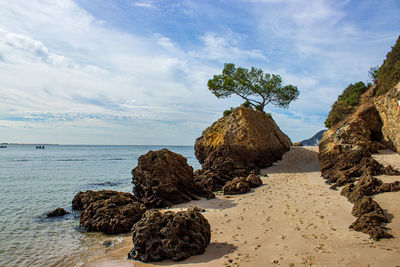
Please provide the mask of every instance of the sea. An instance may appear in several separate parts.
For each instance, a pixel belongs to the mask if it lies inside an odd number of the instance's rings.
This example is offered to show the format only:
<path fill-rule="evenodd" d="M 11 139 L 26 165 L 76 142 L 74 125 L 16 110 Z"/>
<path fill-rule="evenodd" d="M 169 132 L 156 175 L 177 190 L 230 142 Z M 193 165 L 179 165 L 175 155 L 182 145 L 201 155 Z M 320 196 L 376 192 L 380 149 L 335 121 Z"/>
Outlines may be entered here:
<path fill-rule="evenodd" d="M 100 233 L 89 233 L 79 230 L 79 214 L 71 209 L 71 202 L 73 198 L 79 191 L 107 189 L 126 192 L 132 192 L 133 188 L 131 170 L 137 166 L 139 157 L 151 150 L 166 148 L 187 158 L 188 162 L 194 169 L 199 169 L 200 165 L 194 155 L 194 146 L 143 146 L 45 145 L 45 149 L 36 149 L 36 145 L 7 145 L 7 148 L 0 148 L 0 266 L 80 266 L 84 263 L 84 259 L 102 247 L 105 240 L 118 240 L 118 236 L 107 236 Z M 47 218 L 44 214 L 61 206 L 72 213 L 61 218 Z"/>

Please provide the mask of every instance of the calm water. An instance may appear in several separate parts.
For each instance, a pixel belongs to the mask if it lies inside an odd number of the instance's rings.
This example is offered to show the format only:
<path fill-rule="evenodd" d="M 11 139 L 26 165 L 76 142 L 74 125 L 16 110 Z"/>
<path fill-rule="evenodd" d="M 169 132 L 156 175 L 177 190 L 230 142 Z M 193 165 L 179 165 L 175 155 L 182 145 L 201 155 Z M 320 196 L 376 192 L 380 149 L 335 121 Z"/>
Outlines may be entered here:
<path fill-rule="evenodd" d="M 0 266 L 32 266 L 79 265 L 79 257 L 83 258 L 92 249 L 102 245 L 101 239 L 110 238 L 97 233 L 83 233 L 75 230 L 79 223 L 78 214 L 73 213 L 62 218 L 51 219 L 43 217 L 43 214 L 58 207 L 71 211 L 71 202 L 76 193 L 80 191 L 110 189 L 119 191 L 132 192 L 131 171 L 137 164 L 138 157 L 150 150 L 157 150 L 165 147 L 184 156 L 188 159 L 188 163 L 196 169 L 200 167 L 194 155 L 193 147 L 181 146 L 71 146 L 48 145 L 44 150 L 37 149 L 32 145 L 8 145 L 7 149 L 0 149 Z"/>

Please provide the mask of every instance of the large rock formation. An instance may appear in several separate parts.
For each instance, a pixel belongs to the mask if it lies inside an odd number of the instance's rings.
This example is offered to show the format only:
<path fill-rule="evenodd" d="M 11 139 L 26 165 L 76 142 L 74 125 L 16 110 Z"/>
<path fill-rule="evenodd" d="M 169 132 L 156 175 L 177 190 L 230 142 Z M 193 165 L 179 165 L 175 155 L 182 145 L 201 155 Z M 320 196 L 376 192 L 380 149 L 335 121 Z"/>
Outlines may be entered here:
<path fill-rule="evenodd" d="M 135 224 L 132 229 L 133 233 L 133 248 L 128 255 L 129 258 L 145 262 L 158 261 L 165 259 L 170 259 L 177 261 L 185 259 L 193 255 L 203 254 L 211 238 L 211 232 L 209 222 L 194 208 L 190 208 L 186 211 L 174 212 L 169 211 L 164 213 L 156 210 L 149 210 L 144 214 L 142 219 Z"/>
<path fill-rule="evenodd" d="M 358 218 L 350 227 L 357 231 L 360 231 L 368 234 L 374 239 L 387 238 L 391 236 L 382 225 L 382 222 L 387 222 L 388 220 L 381 210 L 378 204 L 367 197 L 384 192 L 400 190 L 400 183 L 396 183 L 385 184 L 373 176 L 381 174 L 395 175 L 400 173 L 390 167 L 385 167 L 372 158 L 371 154 L 376 152 L 380 149 L 386 147 L 382 143 L 383 136 L 381 130 L 384 124 L 382 122 L 381 117 L 374 103 L 374 96 L 376 88 L 372 87 L 362 96 L 360 105 L 355 108 L 355 112 L 349 115 L 340 123 L 326 132 L 319 146 L 320 150 L 319 155 L 320 166 L 322 175 L 334 188 L 345 185 L 341 192 L 341 194 L 347 197 L 350 202 L 356 203 L 353 212 Z"/>
<path fill-rule="evenodd" d="M 108 234 L 115 234 L 128 232 L 132 229 L 133 224 L 140 220 L 142 215 L 146 211 L 145 206 L 141 203 L 130 193 L 118 192 L 110 190 L 96 191 L 89 190 L 85 192 L 80 192 L 74 197 L 72 207 L 77 210 L 82 210 L 80 220 L 80 227 L 87 231 L 96 231 Z"/>
<path fill-rule="evenodd" d="M 381 129 L 383 136 L 385 145 L 386 145 L 393 150 L 395 150 L 400 154 L 400 110 L 399 106 L 400 94 L 400 81 L 395 87 L 387 93 L 375 99 L 375 105 L 378 111 L 383 124 Z"/>
<path fill-rule="evenodd" d="M 182 156 L 167 149 L 163 149 L 158 151 L 151 151 L 146 154 L 141 156 L 138 161 L 138 166 L 132 170 L 134 189 L 135 196 L 148 207 L 165 207 L 180 203 L 198 199 L 201 197 L 211 198 L 215 196 L 196 183 L 194 180 L 193 168 L 187 164 L 187 160 Z"/>
<path fill-rule="evenodd" d="M 273 162 L 281 159 L 283 154 L 290 149 L 291 143 L 290 139 L 282 132 L 271 117 L 263 112 L 259 111 L 255 111 L 250 108 L 240 107 L 235 109 L 232 113 L 225 117 L 220 119 L 214 123 L 203 132 L 201 137 L 197 138 L 195 144 L 195 154 L 202 166 L 202 170 L 196 171 L 196 180 L 200 182 L 202 186 L 212 191 L 219 190 L 224 186 L 226 182 L 231 180 L 235 177 L 246 177 L 251 171 L 270 166 Z"/>
<path fill-rule="evenodd" d="M 363 172 L 367 170 L 370 174 L 375 175 L 389 172 L 383 166 L 370 157 L 372 152 L 377 152 L 379 148 L 385 147 L 379 142 L 382 138 L 381 131 L 382 124 L 378 113 L 373 103 L 369 102 L 365 102 L 359 106 L 358 110 L 334 128 L 327 131 L 324 135 L 319 146 L 319 158 L 322 175 L 328 182 L 337 186 L 341 186 L 354 181 L 354 178 L 361 176 Z"/>

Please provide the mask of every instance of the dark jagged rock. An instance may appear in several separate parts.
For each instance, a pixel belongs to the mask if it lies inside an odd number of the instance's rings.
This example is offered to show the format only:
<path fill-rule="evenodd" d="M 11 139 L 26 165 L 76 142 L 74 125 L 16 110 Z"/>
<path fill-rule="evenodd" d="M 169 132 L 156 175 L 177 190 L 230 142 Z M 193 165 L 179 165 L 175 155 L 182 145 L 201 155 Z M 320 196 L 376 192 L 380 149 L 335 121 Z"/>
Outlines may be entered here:
<path fill-rule="evenodd" d="M 385 231 L 385 228 L 381 226 L 382 221 L 383 222 L 388 222 L 387 218 L 382 214 L 379 214 L 375 211 L 374 211 L 364 214 L 357 219 L 350 227 L 351 228 L 357 231 L 359 231 L 367 234 L 371 236 L 374 240 L 378 240 L 381 238 L 392 238 L 393 236 Z"/>
<path fill-rule="evenodd" d="M 71 213 L 62 208 L 58 208 L 54 210 L 46 214 L 48 215 L 45 216 L 50 217 L 60 217 L 66 215 L 66 214 L 70 214 Z"/>
<path fill-rule="evenodd" d="M 353 203 L 362 198 L 365 196 L 370 196 L 376 193 L 376 188 L 378 188 L 381 184 L 382 186 L 382 181 L 373 177 L 373 176 L 367 173 L 364 173 L 361 177 L 359 181 L 354 185 L 350 185 L 346 187 L 345 186 L 346 190 L 341 192 L 341 194 L 347 197 L 349 201 Z"/>
<path fill-rule="evenodd" d="M 376 189 L 376 193 L 393 192 L 395 192 L 400 191 L 400 182 L 398 181 L 396 181 L 392 183 L 385 183 L 383 184 L 377 188 Z"/>
<path fill-rule="evenodd" d="M 293 146 L 302 146 L 304 145 L 300 142 L 297 142 L 293 143 Z"/>
<path fill-rule="evenodd" d="M 400 182 L 396 181 L 392 183 L 384 183 L 380 180 L 365 172 L 356 184 L 348 184 L 342 189 L 341 194 L 347 197 L 349 201 L 353 203 L 365 196 L 370 196 L 386 192 L 395 192 L 400 191 Z"/>
<path fill-rule="evenodd" d="M 122 195 L 133 200 L 138 200 L 131 193 L 117 192 L 118 191 L 109 190 L 95 191 L 89 190 L 85 192 L 80 192 L 76 195 L 72 201 L 72 208 L 76 210 L 83 210 L 89 206 L 92 203 L 99 200 L 105 200 L 110 198 L 113 196 L 118 195 Z"/>
<path fill-rule="evenodd" d="M 159 261 L 166 259 L 170 259 L 177 261 L 185 259 L 193 255 L 203 254 L 211 238 L 211 233 L 210 226 L 208 222 L 201 213 L 197 212 L 194 208 L 190 208 L 186 211 L 174 212 L 169 211 L 164 213 L 156 210 L 149 210 L 143 215 L 142 219 L 135 224 L 132 229 L 133 233 L 133 248 L 128 255 L 129 258 L 144 262 Z"/>
<path fill-rule="evenodd" d="M 249 184 L 244 177 L 236 177 L 238 178 L 234 178 L 232 181 L 228 181 L 224 187 L 223 188 L 224 195 L 230 195 L 243 194 L 248 192 L 251 190 Z"/>
<path fill-rule="evenodd" d="M 260 187 L 258 186 L 262 185 L 262 181 L 260 177 L 261 176 L 259 176 L 255 174 L 251 174 L 246 178 L 246 182 L 248 182 L 248 184 L 249 184 L 251 188 Z"/>
<path fill-rule="evenodd" d="M 384 215 L 384 213 L 382 209 L 378 204 L 378 203 L 374 201 L 371 197 L 364 197 L 360 199 L 359 199 L 355 202 L 352 210 L 352 214 L 356 217 L 360 217 L 365 214 L 372 212 L 376 212 L 376 214 L 380 215 Z"/>
<path fill-rule="evenodd" d="M 138 161 L 138 166 L 132 171 L 135 196 L 139 198 L 147 207 L 166 207 L 181 203 L 199 199 L 199 197 L 213 198 L 215 196 L 196 183 L 194 180 L 193 168 L 187 164 L 187 160 L 182 156 L 167 149 L 163 149 L 158 151 L 150 151 L 146 154 L 141 156 Z"/>
<path fill-rule="evenodd" d="M 141 218 L 146 209 L 144 205 L 134 200 L 131 194 L 127 195 L 126 193 L 118 193 L 120 194 L 115 194 L 106 199 L 100 199 L 91 203 L 82 211 L 80 219 L 80 227 L 87 231 L 96 232 L 102 232 L 106 234 L 116 234 L 129 232 L 134 224 Z"/>
<path fill-rule="evenodd" d="M 225 117 L 220 119 L 214 123 L 203 132 L 201 137 L 197 138 L 195 144 L 195 154 L 202 166 L 202 170 L 196 171 L 195 178 L 202 186 L 212 191 L 220 190 L 226 183 L 236 177 L 247 177 L 252 170 L 259 174 L 259 168 L 264 168 L 270 166 L 275 161 L 282 159 L 283 154 L 290 149 L 291 143 L 290 139 L 281 131 L 272 118 L 263 112 L 255 111 L 250 108 L 241 107 L 234 109 L 232 113 Z"/>

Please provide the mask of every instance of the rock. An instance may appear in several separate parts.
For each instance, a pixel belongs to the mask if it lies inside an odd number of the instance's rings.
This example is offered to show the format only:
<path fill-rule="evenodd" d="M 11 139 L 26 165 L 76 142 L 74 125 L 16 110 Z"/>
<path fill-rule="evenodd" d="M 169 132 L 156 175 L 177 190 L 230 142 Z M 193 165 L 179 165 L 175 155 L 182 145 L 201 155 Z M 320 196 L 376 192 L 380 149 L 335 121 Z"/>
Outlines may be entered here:
<path fill-rule="evenodd" d="M 140 199 L 147 207 L 155 208 L 156 207 L 170 207 L 172 205 L 199 199 L 199 197 L 214 198 L 213 194 L 197 184 L 194 180 L 193 168 L 187 164 L 187 160 L 182 156 L 167 149 L 163 149 L 158 151 L 150 151 L 146 154 L 141 156 L 138 161 L 138 166 L 132 171 L 134 188 L 134 195 Z"/>
<path fill-rule="evenodd" d="M 378 111 L 383 124 L 382 128 L 382 132 L 385 144 L 386 145 L 393 150 L 395 150 L 400 154 L 400 110 L 398 102 L 400 98 L 400 81 L 394 88 L 387 93 L 375 99 L 374 103 Z"/>
<path fill-rule="evenodd" d="M 365 171 L 372 175 L 383 174 L 387 174 L 389 170 L 371 158 L 371 153 L 379 151 L 377 150 L 383 146 L 379 141 L 382 137 L 380 130 L 382 124 L 380 120 L 379 115 L 372 102 L 367 102 L 358 107 L 356 112 L 337 125 L 337 127 L 326 131 L 322 140 L 319 146 L 320 149 L 319 158 L 322 175 L 330 184 L 335 184 L 339 186 L 354 182 L 353 178 L 361 176 Z"/>
<path fill-rule="evenodd" d="M 190 208 L 186 211 L 175 212 L 169 211 L 162 213 L 157 210 L 149 210 L 143 215 L 142 219 L 135 224 L 132 229 L 133 233 L 133 248 L 127 258 L 138 260 L 143 262 L 160 261 L 164 259 L 170 259 L 177 261 L 185 259 L 193 255 L 203 254 L 207 246 L 210 242 L 211 236 L 210 226 L 208 222 L 201 213 L 197 212 L 194 208 Z"/>
<path fill-rule="evenodd" d="M 58 208 L 54 210 L 46 214 L 48 215 L 45 216 L 50 217 L 60 217 L 66 215 L 66 214 L 70 214 L 71 213 L 62 208 Z"/>
<path fill-rule="evenodd" d="M 293 146 L 302 146 L 304 145 L 300 142 L 297 142 L 293 143 Z"/>
<path fill-rule="evenodd" d="M 135 223 L 140 220 L 145 210 L 145 206 L 134 199 L 132 194 L 127 195 L 127 193 L 118 193 L 120 194 L 115 194 L 106 199 L 100 199 L 91 203 L 82 211 L 80 219 L 80 227 L 91 232 L 102 232 L 106 234 L 116 234 L 129 232 L 134 224 Z"/>
<path fill-rule="evenodd" d="M 392 183 L 385 183 L 380 186 L 377 188 L 376 189 L 376 194 L 380 193 L 389 192 L 395 192 L 400 191 L 400 181 L 396 181 Z"/>
<path fill-rule="evenodd" d="M 384 215 L 384 213 L 382 209 L 378 204 L 378 203 L 374 201 L 371 197 L 364 197 L 362 198 L 357 200 L 354 205 L 352 210 L 352 214 L 356 217 L 360 217 L 365 214 L 372 212 L 376 212 L 376 214 L 385 216 Z"/>
<path fill-rule="evenodd" d="M 247 177 L 253 169 L 258 173 L 259 169 L 270 166 L 275 161 L 282 159 L 283 154 L 289 150 L 292 144 L 290 140 L 279 128 L 271 117 L 263 112 L 244 107 L 238 107 L 229 115 L 215 122 L 203 132 L 201 137 L 197 138 L 195 144 L 195 154 L 202 166 L 202 170 L 196 171 L 195 178 L 202 186 L 212 191 L 220 190 L 226 183 L 236 177 Z"/>
<path fill-rule="evenodd" d="M 375 240 L 378 240 L 382 238 L 392 238 L 393 236 L 385 231 L 385 228 L 381 226 L 382 221 L 383 222 L 388 222 L 387 218 L 383 215 L 379 214 L 375 211 L 373 211 L 368 213 L 364 214 L 357 219 L 350 227 L 351 228 L 357 231 L 360 231 L 369 235 Z"/>
<path fill-rule="evenodd" d="M 261 176 L 259 176 L 255 174 L 251 174 L 246 178 L 246 182 L 248 182 L 248 183 L 251 188 L 260 187 L 258 186 L 262 185 L 262 181 L 260 177 Z"/>
<path fill-rule="evenodd" d="M 224 195 L 229 195 L 242 194 L 246 193 L 250 191 L 250 186 L 249 184 L 244 177 L 236 177 L 238 178 L 234 178 L 232 181 L 228 181 L 224 187 L 223 188 Z"/>
<path fill-rule="evenodd" d="M 379 180 L 367 173 L 364 173 L 361 177 L 359 181 L 353 186 L 350 186 L 347 194 L 342 193 L 342 195 L 345 195 L 348 199 L 349 201 L 353 203 L 362 198 L 366 196 L 370 196 L 376 193 L 377 188 L 382 185 L 382 181 Z"/>
<path fill-rule="evenodd" d="M 76 195 L 72 201 L 72 208 L 76 210 L 83 210 L 92 203 L 99 200 L 104 200 L 116 195 L 123 195 L 128 198 L 132 198 L 132 200 L 137 200 L 131 193 L 117 192 L 118 191 L 109 190 L 95 191 L 89 190 L 85 192 L 80 192 Z"/>

